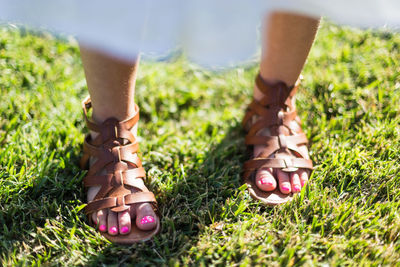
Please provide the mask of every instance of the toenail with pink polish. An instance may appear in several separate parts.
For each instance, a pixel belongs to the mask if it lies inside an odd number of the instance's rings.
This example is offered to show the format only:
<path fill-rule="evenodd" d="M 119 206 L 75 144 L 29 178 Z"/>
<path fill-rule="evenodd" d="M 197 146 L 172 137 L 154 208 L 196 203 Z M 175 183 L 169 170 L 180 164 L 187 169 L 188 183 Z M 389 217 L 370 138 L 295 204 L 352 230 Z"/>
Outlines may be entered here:
<path fill-rule="evenodd" d="M 295 191 L 300 191 L 300 187 L 297 185 L 295 185 L 294 188 Z"/>
<path fill-rule="evenodd" d="M 304 186 L 306 183 L 306 181 L 301 181 L 301 185 Z"/>
<path fill-rule="evenodd" d="M 152 223 L 155 221 L 153 217 L 154 216 L 144 216 L 141 220 L 141 224 L 145 224 Z"/>
<path fill-rule="evenodd" d="M 128 233 L 129 232 L 129 228 L 127 226 L 123 226 L 121 229 L 121 233 Z"/>
<path fill-rule="evenodd" d="M 289 191 L 290 189 L 288 187 L 284 186 L 282 186 L 282 189 L 285 191 Z"/>
<path fill-rule="evenodd" d="M 265 185 L 263 184 L 271 185 L 271 183 L 267 180 L 269 179 L 263 178 L 260 180 L 261 184 Z"/>
<path fill-rule="evenodd" d="M 110 228 L 109 231 L 109 232 L 115 234 L 113 233 L 117 233 L 117 227 L 114 226 Z"/>
<path fill-rule="evenodd" d="M 106 225 L 100 225 L 99 228 L 100 231 L 106 231 Z"/>

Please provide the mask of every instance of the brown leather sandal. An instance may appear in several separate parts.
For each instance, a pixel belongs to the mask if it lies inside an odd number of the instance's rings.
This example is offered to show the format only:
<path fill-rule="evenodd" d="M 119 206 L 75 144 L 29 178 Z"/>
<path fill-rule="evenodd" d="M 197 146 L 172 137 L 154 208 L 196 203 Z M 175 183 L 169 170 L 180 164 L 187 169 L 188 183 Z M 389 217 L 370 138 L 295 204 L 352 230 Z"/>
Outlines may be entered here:
<path fill-rule="evenodd" d="M 127 210 L 130 205 L 138 203 L 151 203 L 157 215 L 157 203 L 153 193 L 148 190 L 145 186 L 139 188 L 135 182 L 136 179 L 143 179 L 147 176 L 141 162 L 136 153 L 138 151 L 139 145 L 136 139 L 129 130 L 138 122 L 139 116 L 139 108 L 135 104 L 135 115 L 128 119 L 120 122 L 114 118 L 109 118 L 101 124 L 97 124 L 88 118 L 87 114 L 87 110 L 91 108 L 91 101 L 88 96 L 82 103 L 82 105 L 87 126 L 91 130 L 100 134 L 93 139 L 88 134 L 85 139 L 83 149 L 83 156 L 80 163 L 81 168 L 87 168 L 91 157 L 96 159 L 83 180 L 85 187 L 101 186 L 101 188 L 93 200 L 88 203 L 85 208 L 85 212 L 88 216 L 90 224 L 93 226 L 92 213 L 104 209 L 109 209 L 115 212 L 121 212 Z M 156 234 L 160 229 L 160 223 L 157 219 L 157 224 L 155 228 L 149 231 L 144 231 L 137 228 L 134 220 L 132 220 L 130 233 L 126 235 L 117 235 L 113 236 L 106 233 L 100 233 L 112 242 L 122 244 L 131 244 L 140 241 L 146 241 Z M 132 188 L 136 189 L 136 192 L 132 193 Z M 106 174 L 102 173 L 105 169 Z M 130 166 L 135 168 L 128 168 Z"/>
<path fill-rule="evenodd" d="M 256 84 L 258 88 L 264 95 L 260 101 L 253 100 L 248 108 L 242 123 L 244 129 L 248 131 L 245 140 L 246 145 L 248 145 L 253 154 L 253 145 L 266 145 L 265 149 L 255 157 L 245 162 L 243 167 L 244 171 L 243 176 L 244 181 L 247 185 L 251 196 L 267 205 L 276 205 L 292 200 L 293 194 L 284 194 L 280 192 L 279 186 L 273 191 L 263 191 L 258 188 L 255 182 L 255 176 L 258 169 L 263 168 L 269 168 L 280 169 L 285 172 L 293 172 L 301 168 L 312 170 L 313 164 L 306 154 L 302 153 L 299 147 L 308 143 L 307 138 L 300 127 L 301 123 L 296 111 L 293 98 L 298 87 L 299 81 L 293 86 L 289 87 L 282 81 L 271 83 L 263 80 L 259 74 L 256 79 Z M 268 128 L 271 136 L 266 136 L 256 135 L 264 128 Z M 291 158 L 275 158 L 276 155 L 289 156 Z"/>

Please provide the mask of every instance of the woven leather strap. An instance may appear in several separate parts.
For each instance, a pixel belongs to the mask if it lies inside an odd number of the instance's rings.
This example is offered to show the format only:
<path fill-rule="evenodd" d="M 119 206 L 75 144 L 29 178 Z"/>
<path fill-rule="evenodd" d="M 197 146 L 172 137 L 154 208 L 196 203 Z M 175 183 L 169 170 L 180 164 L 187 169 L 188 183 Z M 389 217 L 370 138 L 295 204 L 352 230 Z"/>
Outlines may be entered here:
<path fill-rule="evenodd" d="M 254 158 L 249 160 L 244 163 L 244 174 L 245 178 L 251 176 L 258 168 L 278 168 L 288 172 L 292 172 L 302 168 L 313 170 L 313 164 L 299 148 L 300 146 L 307 145 L 308 141 L 305 135 L 300 128 L 300 121 L 297 115 L 293 98 L 300 82 L 290 87 L 281 81 L 271 83 L 263 80 L 259 74 L 256 79 L 256 84 L 258 88 L 263 94 L 263 98 L 259 101 L 253 100 L 249 106 L 242 123 L 243 127 L 248 131 L 245 141 L 246 145 L 265 145 L 263 151 Z M 267 127 L 271 136 L 262 136 L 258 133 Z M 276 158 L 270 156 L 279 154 L 284 156 L 284 158 Z"/>
<path fill-rule="evenodd" d="M 96 195 L 93 200 L 88 203 L 85 208 L 85 213 L 89 214 L 99 210 L 108 208 L 115 212 L 120 212 L 128 209 L 130 204 L 150 202 L 155 208 L 156 200 L 153 193 L 136 181 L 136 179 L 142 179 L 146 177 L 145 171 L 140 160 L 136 154 L 139 147 L 138 142 L 130 130 L 139 121 L 139 108 L 135 103 L 135 114 L 130 118 L 123 121 L 119 121 L 114 118 L 109 118 L 100 125 L 88 118 L 87 112 L 91 107 L 91 101 L 88 96 L 82 103 L 82 106 L 87 126 L 90 130 L 99 134 L 93 140 L 90 135 L 86 135 L 83 148 L 83 155 L 80 164 L 83 169 L 88 166 L 89 160 L 92 156 L 96 160 L 90 167 L 86 176 L 83 180 L 85 187 L 102 186 Z M 131 192 L 132 187 L 136 189 L 134 193 Z"/>

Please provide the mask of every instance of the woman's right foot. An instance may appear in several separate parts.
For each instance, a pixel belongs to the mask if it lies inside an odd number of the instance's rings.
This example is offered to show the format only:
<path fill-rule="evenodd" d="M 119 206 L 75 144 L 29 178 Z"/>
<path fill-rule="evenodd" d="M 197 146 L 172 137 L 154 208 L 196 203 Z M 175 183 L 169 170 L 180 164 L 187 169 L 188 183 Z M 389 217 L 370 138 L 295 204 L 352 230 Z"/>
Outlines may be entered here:
<path fill-rule="evenodd" d="M 81 163 L 81 167 L 89 163 L 89 171 L 84 180 L 85 185 L 88 189 L 86 211 L 90 216 L 92 221 L 100 232 L 107 233 L 112 236 L 121 235 L 127 235 L 131 233 L 133 220 L 139 230 L 148 231 L 155 229 L 159 224 L 159 219 L 154 209 L 156 204 L 154 196 L 144 184 L 145 172 L 137 154 L 138 146 L 135 126 L 138 120 L 138 108 L 135 104 L 135 115 L 125 121 L 118 121 L 111 117 L 100 124 L 88 119 L 86 109 L 91 107 L 90 99 L 83 102 L 87 126 L 92 131 L 85 140 L 84 147 L 84 153 Z M 150 238 L 153 233 L 137 235 L 145 239 Z M 131 243 L 135 242 L 137 237 L 133 237 L 135 241 L 123 240 L 116 240 L 122 243 Z"/>
<path fill-rule="evenodd" d="M 156 226 L 159 219 L 155 213 L 151 204 L 147 203 L 138 204 L 128 205 L 129 209 L 125 211 L 121 212 L 114 212 L 109 209 L 103 209 L 93 213 L 92 216 L 92 220 L 97 227 L 100 232 L 106 232 L 111 235 L 115 235 L 120 234 L 125 235 L 130 233 L 131 229 L 131 224 L 133 220 L 138 228 L 145 231 L 154 229 Z M 92 201 L 97 193 L 99 192 L 100 188 L 99 186 L 94 186 L 87 189 L 87 200 L 88 202 Z M 138 183 L 142 184 L 138 186 L 144 186 L 143 180 L 138 180 Z M 132 188 L 131 193 L 136 192 Z"/>

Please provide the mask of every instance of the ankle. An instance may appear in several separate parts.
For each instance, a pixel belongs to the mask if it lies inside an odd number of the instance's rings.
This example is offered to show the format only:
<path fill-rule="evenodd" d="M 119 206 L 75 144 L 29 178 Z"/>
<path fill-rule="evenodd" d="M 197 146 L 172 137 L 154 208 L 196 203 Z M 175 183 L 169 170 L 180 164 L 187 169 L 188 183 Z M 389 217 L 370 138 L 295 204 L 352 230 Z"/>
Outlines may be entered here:
<path fill-rule="evenodd" d="M 136 139 L 137 137 L 138 127 L 138 123 L 136 123 L 130 130 L 132 134 L 133 134 Z M 94 114 L 92 116 L 92 120 L 98 124 L 100 124 L 110 117 L 108 117 L 105 119 L 95 119 Z M 99 134 L 100 133 L 90 130 L 89 132 L 92 140 L 96 138 Z M 129 117 L 128 117 L 124 119 L 131 118 Z M 100 121 L 102 122 L 99 122 Z"/>
<path fill-rule="evenodd" d="M 257 101 L 259 101 L 263 98 L 264 94 L 259 90 L 256 84 L 254 84 L 253 94 L 253 98 Z"/>
<path fill-rule="evenodd" d="M 282 69 L 275 68 L 271 66 L 267 68 L 260 66 L 259 73 L 261 78 L 265 81 L 271 83 L 284 82 L 286 85 L 291 86 L 295 84 L 300 79 L 301 75 L 299 72 L 290 70 L 282 71 Z"/>
<path fill-rule="evenodd" d="M 291 87 L 293 86 L 294 87 L 299 85 L 301 78 L 302 80 L 302 75 L 300 74 L 293 82 L 293 79 L 289 79 L 291 81 L 289 82 L 288 83 L 288 79 L 284 79 L 283 80 L 275 78 L 265 78 L 270 76 L 265 76 L 260 72 L 259 74 L 262 80 L 272 85 L 280 82 L 284 82 L 286 85 L 287 86 Z M 254 84 L 253 93 L 253 97 L 256 101 L 260 101 L 264 96 L 263 92 L 257 87 L 257 83 Z"/>
<path fill-rule="evenodd" d="M 116 113 L 115 111 L 104 109 L 100 110 L 100 111 L 93 109 L 92 118 L 92 120 L 96 123 L 101 124 L 105 121 L 110 118 L 114 118 L 118 120 L 119 121 L 123 121 L 132 117 L 135 113 L 134 109 Z"/>
<path fill-rule="evenodd" d="M 282 81 L 276 78 L 272 78 L 272 76 L 263 74 L 260 68 L 260 70 L 259 74 L 262 80 L 271 84 L 274 84 L 279 82 Z M 253 96 L 253 98 L 258 101 L 260 101 L 264 96 L 264 95 L 260 89 L 258 87 L 256 82 L 254 85 Z"/>

